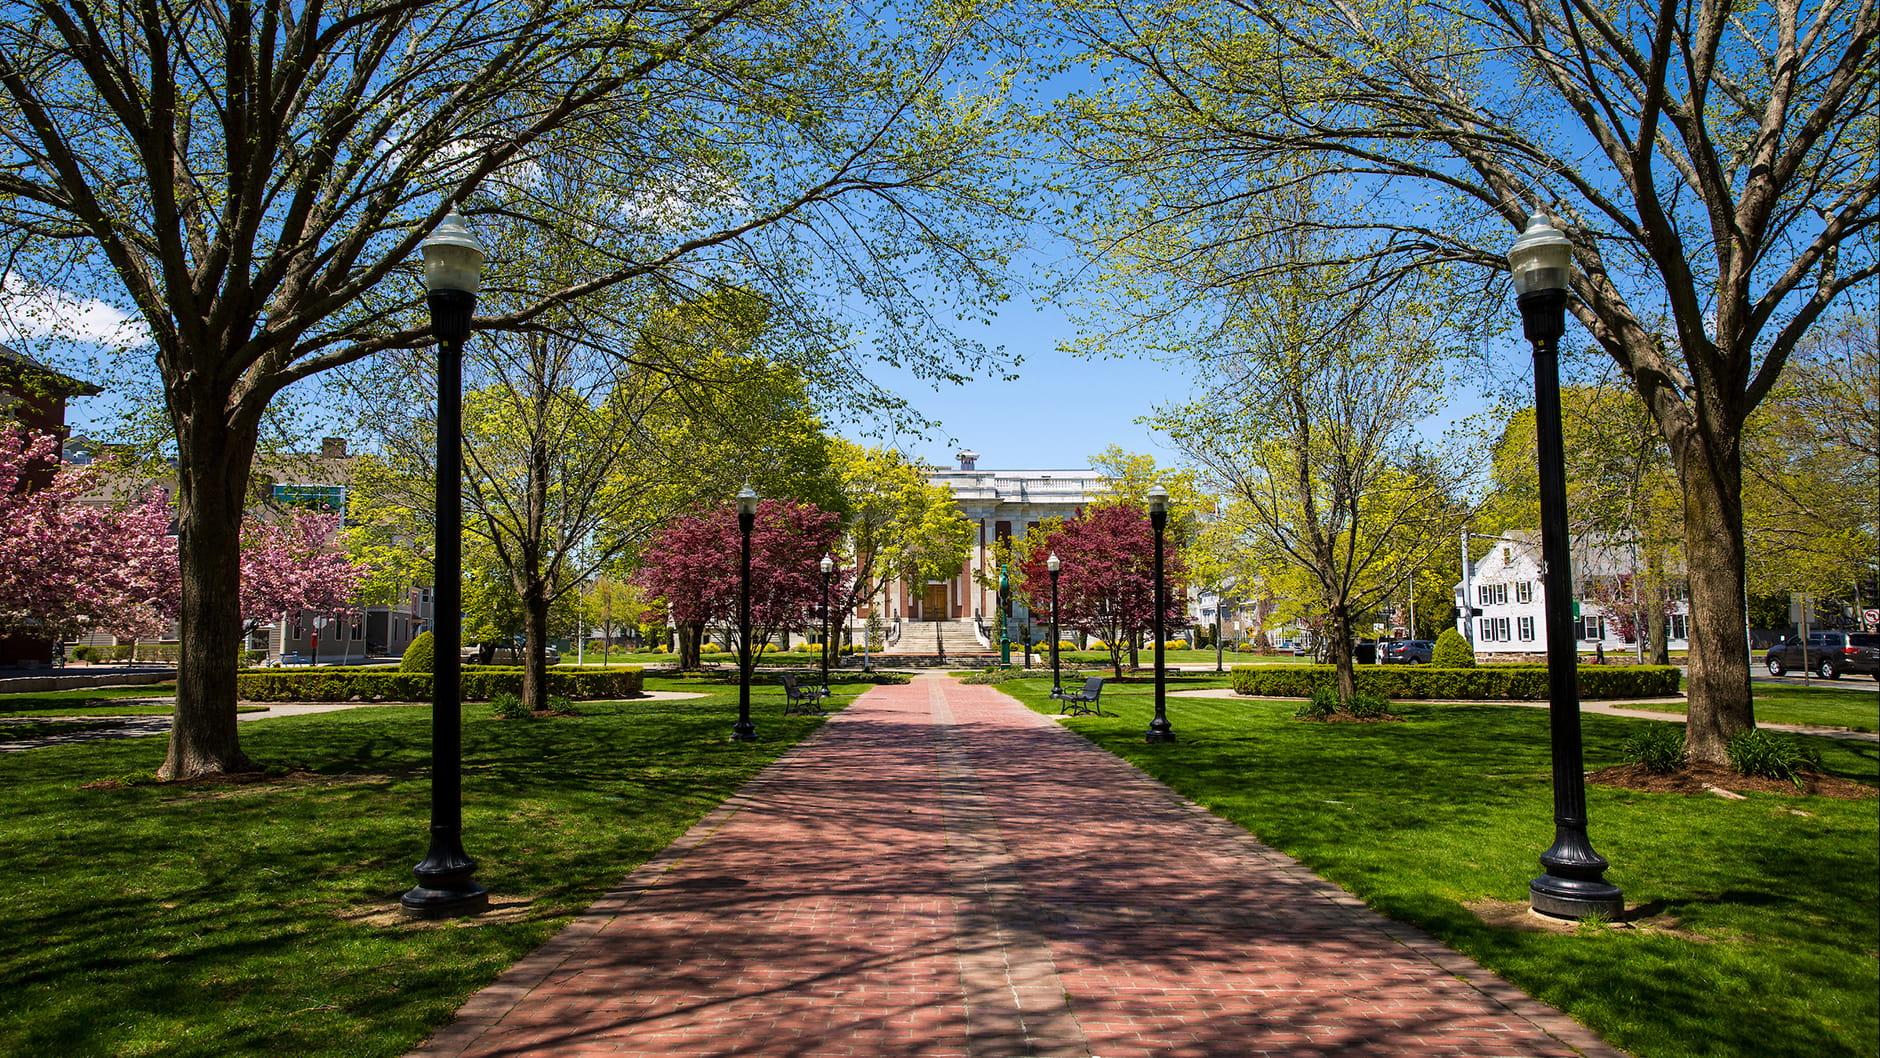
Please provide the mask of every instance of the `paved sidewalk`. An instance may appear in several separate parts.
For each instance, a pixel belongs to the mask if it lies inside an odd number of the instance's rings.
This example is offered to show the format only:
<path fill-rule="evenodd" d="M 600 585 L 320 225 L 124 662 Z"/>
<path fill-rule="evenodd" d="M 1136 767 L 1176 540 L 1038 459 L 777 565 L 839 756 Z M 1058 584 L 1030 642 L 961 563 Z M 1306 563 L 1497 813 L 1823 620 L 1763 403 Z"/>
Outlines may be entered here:
<path fill-rule="evenodd" d="M 1579 710 L 1584 713 L 1679 723 L 1688 722 L 1686 713 L 1626 707 L 1643 703 L 1682 704 L 1687 700 L 1680 695 L 1673 697 L 1616 701 L 1581 701 Z M 1843 728 L 1774 723 L 1759 721 L 1756 726 L 1762 730 L 1811 735 L 1850 741 L 1880 742 L 1880 733 Z M 1241 695 L 1229 688 L 1172 691 L 1168 696 L 1233 700 L 1298 702 L 1303 699 Z M 1542 709 L 1551 708 L 1549 701 L 1504 699 L 1494 700 L 1456 700 L 1422 699 L 1415 704 L 1511 705 Z"/>
<path fill-rule="evenodd" d="M 1335 887 L 994 689 L 927 674 L 908 686 L 875 688 L 464 1006 L 415 1056 L 704 1055 L 774 1058 L 949 1056 L 990 1058 L 1388 1055 L 1618 1056 L 1586 1030 L 1413 930 L 1378 917 Z"/>

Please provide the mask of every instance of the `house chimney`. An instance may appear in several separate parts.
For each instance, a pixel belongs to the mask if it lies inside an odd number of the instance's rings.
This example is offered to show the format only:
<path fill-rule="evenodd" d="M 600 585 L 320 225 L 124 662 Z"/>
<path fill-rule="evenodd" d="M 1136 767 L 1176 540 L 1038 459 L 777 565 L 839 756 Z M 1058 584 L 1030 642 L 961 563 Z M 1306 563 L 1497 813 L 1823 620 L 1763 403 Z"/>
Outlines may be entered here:
<path fill-rule="evenodd" d="M 963 471 L 971 471 L 976 469 L 976 463 L 979 453 L 971 450 L 962 450 L 956 454 L 959 464 L 959 469 Z"/>
<path fill-rule="evenodd" d="M 344 438 L 332 437 L 326 437 L 321 440 L 321 458 L 326 459 L 344 459 L 347 455 L 347 443 Z"/>

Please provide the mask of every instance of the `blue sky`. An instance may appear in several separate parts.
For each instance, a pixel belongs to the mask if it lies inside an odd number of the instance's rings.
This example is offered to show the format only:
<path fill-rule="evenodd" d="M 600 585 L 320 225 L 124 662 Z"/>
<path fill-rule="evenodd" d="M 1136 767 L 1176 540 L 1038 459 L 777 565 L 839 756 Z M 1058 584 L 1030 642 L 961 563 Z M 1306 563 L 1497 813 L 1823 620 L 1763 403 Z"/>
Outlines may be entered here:
<path fill-rule="evenodd" d="M 937 389 L 905 372 L 875 371 L 876 381 L 906 399 L 929 418 L 941 421 L 945 433 L 932 438 L 900 438 L 902 449 L 937 466 L 952 466 L 954 453 L 964 446 L 980 453 L 979 466 L 991 469 L 1066 469 L 1088 467 L 1090 457 L 1115 443 L 1128 451 L 1148 453 L 1165 463 L 1175 459 L 1152 431 L 1134 421 L 1156 405 L 1186 397 L 1190 384 L 1184 376 L 1145 358 L 1083 358 L 1058 350 L 1076 334 L 1075 325 L 1054 308 L 1018 306 L 1003 311 L 992 327 L 968 332 L 973 337 L 1023 357 L 1016 382 L 978 380 L 963 386 L 945 385 Z"/>

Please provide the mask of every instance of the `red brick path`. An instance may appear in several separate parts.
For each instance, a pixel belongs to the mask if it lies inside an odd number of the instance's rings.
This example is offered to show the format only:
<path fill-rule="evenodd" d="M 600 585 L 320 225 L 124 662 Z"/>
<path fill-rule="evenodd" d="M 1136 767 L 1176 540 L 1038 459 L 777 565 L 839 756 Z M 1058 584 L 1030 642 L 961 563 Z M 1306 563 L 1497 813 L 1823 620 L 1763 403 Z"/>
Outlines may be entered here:
<path fill-rule="evenodd" d="M 958 1056 L 985 1058 L 1391 1055 L 1618 1056 L 1591 1033 L 1413 930 L 1378 917 L 1332 885 L 997 691 L 930 674 L 907 686 L 874 689 L 466 1005 L 416 1056 L 701 1055 L 776 1058 Z"/>

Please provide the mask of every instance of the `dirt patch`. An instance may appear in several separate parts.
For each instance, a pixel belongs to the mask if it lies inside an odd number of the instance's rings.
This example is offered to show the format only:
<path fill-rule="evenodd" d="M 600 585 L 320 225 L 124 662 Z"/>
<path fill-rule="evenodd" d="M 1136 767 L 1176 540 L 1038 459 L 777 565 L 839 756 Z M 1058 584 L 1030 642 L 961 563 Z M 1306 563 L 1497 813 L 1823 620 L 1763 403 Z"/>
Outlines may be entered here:
<path fill-rule="evenodd" d="M 1320 717 L 1296 717 L 1303 722 L 1334 723 L 1378 723 L 1405 722 L 1405 717 L 1390 715 L 1371 717 L 1358 717 L 1342 713 L 1337 713 Z"/>
<path fill-rule="evenodd" d="M 1771 793 L 1795 796 L 1818 796 L 1853 800 L 1877 796 L 1876 788 L 1862 783 L 1812 772 L 1802 772 L 1802 786 L 1784 780 L 1742 775 L 1726 767 L 1714 765 L 1688 765 L 1668 773 L 1654 772 L 1639 763 L 1608 767 L 1588 774 L 1587 781 L 1593 784 L 1649 792 L 1704 794 L 1720 790 L 1738 793 Z"/>
<path fill-rule="evenodd" d="M 420 918 L 408 915 L 396 902 L 390 906 L 378 905 L 357 909 L 337 916 L 344 921 L 362 923 L 386 928 L 419 929 L 461 928 L 551 918 L 566 911 L 553 913 L 537 910 L 530 899 L 500 899 L 492 896 L 488 910 L 476 915 L 438 918 Z"/>
<path fill-rule="evenodd" d="M 1588 930 L 1611 930 L 1617 932 L 1647 933 L 1672 936 L 1699 942 L 1707 942 L 1712 938 L 1680 929 L 1682 921 L 1664 912 L 1661 904 L 1654 903 L 1629 908 L 1616 919 L 1609 921 L 1584 921 L 1558 918 L 1533 911 L 1527 904 L 1489 899 L 1463 905 L 1485 924 L 1494 928 L 1525 932 L 1572 934 Z"/>

